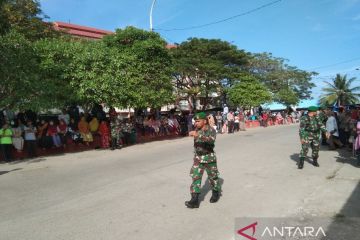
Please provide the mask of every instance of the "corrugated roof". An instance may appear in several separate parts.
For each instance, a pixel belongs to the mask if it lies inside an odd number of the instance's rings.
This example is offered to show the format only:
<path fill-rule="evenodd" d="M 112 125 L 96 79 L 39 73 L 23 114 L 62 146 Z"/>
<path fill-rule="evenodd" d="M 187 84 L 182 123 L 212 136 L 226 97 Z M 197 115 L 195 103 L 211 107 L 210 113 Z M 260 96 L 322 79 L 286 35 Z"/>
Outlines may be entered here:
<path fill-rule="evenodd" d="M 54 22 L 55 29 L 64 31 L 68 33 L 69 34 L 80 37 L 84 37 L 94 39 L 100 39 L 105 36 L 111 34 L 113 34 L 113 32 L 94 28 L 82 26 L 74 24 L 67 23 L 61 22 Z"/>

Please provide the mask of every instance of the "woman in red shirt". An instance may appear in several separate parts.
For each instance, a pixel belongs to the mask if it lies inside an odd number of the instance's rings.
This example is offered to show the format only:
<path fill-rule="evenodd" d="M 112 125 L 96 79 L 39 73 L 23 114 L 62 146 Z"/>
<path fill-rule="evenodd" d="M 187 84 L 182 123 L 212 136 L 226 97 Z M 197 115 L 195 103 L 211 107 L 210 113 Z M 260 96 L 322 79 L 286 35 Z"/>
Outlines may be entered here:
<path fill-rule="evenodd" d="M 109 148 L 110 134 L 110 130 L 106 121 L 102 120 L 99 127 L 99 133 L 101 136 L 101 147 L 105 149 L 108 148 Z"/>
<path fill-rule="evenodd" d="M 47 131 L 47 136 L 48 136 L 52 137 L 53 143 L 55 147 L 60 147 L 62 145 L 61 142 L 60 136 L 58 135 L 59 131 L 59 130 L 58 126 L 53 123 L 55 122 L 51 120 L 49 123 L 49 125 Z"/>

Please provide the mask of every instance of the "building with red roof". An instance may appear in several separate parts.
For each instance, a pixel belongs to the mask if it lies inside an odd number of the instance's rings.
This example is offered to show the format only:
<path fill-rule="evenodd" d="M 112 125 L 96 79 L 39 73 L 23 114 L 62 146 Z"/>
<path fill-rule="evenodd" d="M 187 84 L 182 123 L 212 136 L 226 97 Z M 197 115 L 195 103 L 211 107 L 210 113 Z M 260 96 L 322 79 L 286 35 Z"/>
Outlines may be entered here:
<path fill-rule="evenodd" d="M 75 37 L 84 38 L 92 40 L 97 40 L 101 39 L 105 36 L 107 35 L 114 34 L 114 32 L 110 31 L 93 28 L 79 25 L 61 22 L 53 22 L 54 27 L 56 30 L 64 32 L 71 35 Z M 167 44 L 166 47 L 168 49 L 176 48 L 177 46 L 178 45 L 171 44 Z"/>
<path fill-rule="evenodd" d="M 53 22 L 54 26 L 56 30 L 65 32 L 73 36 L 83 38 L 94 40 L 98 40 L 109 34 L 113 34 L 114 32 L 83 26 L 68 23 L 60 22 Z"/>

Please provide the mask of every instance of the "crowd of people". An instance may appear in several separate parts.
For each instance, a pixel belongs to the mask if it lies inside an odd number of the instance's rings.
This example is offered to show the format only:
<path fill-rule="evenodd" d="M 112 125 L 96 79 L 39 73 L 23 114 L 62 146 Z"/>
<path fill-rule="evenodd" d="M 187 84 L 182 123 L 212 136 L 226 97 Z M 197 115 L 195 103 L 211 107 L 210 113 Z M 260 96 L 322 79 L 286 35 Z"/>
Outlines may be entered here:
<path fill-rule="evenodd" d="M 179 112 L 171 111 L 166 113 L 156 112 L 141 112 L 129 117 L 124 117 L 116 112 L 114 108 L 110 108 L 106 113 L 100 104 L 88 113 L 80 112 L 79 108 L 75 106 L 62 110 L 62 114 L 54 115 L 39 115 L 32 111 L 28 111 L 15 113 L 11 111 L 3 111 L 0 115 L 0 143 L 2 159 L 10 162 L 13 158 L 13 151 L 24 152 L 23 156 L 31 158 L 36 157 L 38 149 L 62 148 L 66 149 L 71 144 L 88 146 L 114 150 L 124 146 L 134 144 L 141 138 L 148 139 L 170 136 L 187 136 L 194 127 L 194 114 L 190 112 Z M 245 131 L 249 122 L 257 122 L 261 126 L 265 127 L 276 124 L 278 125 L 298 122 L 302 113 L 288 110 L 275 112 L 265 111 L 260 107 L 247 110 L 239 108 L 235 109 L 230 109 L 225 105 L 222 111 L 207 112 L 207 118 L 210 125 L 220 134 L 228 133 L 232 134 L 239 131 Z M 353 119 L 354 114 L 347 112 L 338 116 L 339 133 L 339 141 L 337 141 L 336 132 L 329 146 L 340 146 L 340 142 L 345 145 L 344 139 L 350 139 L 349 127 L 345 123 L 349 117 Z M 94 144 L 94 138 L 99 139 L 98 143 Z"/>
<path fill-rule="evenodd" d="M 357 164 L 360 165 L 360 111 L 356 109 L 348 110 L 342 107 L 335 111 L 330 109 L 324 109 L 319 111 L 319 117 L 323 123 L 326 127 L 327 132 L 329 132 L 330 136 L 327 140 L 325 136 L 322 137 L 322 144 L 328 146 L 329 150 L 335 150 L 339 148 L 346 148 L 353 151 L 357 158 Z"/>
<path fill-rule="evenodd" d="M 191 114 L 159 113 L 141 113 L 134 116 L 124 116 L 116 112 L 114 108 L 110 108 L 106 113 L 100 105 L 97 106 L 89 113 L 80 112 L 79 108 L 75 106 L 68 109 L 64 109 L 61 114 L 55 115 L 39 115 L 32 111 L 20 112 L 16 114 L 11 111 L 2 111 L 0 115 L 0 140 L 1 158 L 6 161 L 11 161 L 14 157 L 13 151 L 21 153 L 27 157 L 32 158 L 37 156 L 38 149 L 47 150 L 45 149 L 60 148 L 66 149 L 69 144 L 81 145 L 114 150 L 120 149 L 125 145 L 131 145 L 136 143 L 139 138 L 154 138 L 173 135 L 180 135 L 187 136 L 189 129 L 192 130 L 192 123 L 188 124 Z M 99 139 L 98 143 L 93 143 L 95 138 Z"/>

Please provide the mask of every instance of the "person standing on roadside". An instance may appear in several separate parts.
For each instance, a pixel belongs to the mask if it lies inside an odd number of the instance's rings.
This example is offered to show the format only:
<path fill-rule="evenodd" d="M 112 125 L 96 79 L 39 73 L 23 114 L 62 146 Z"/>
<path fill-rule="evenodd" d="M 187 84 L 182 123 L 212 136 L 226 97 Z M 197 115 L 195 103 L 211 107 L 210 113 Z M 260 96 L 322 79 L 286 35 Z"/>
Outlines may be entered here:
<path fill-rule="evenodd" d="M 12 149 L 13 144 L 12 140 L 13 132 L 10 126 L 7 122 L 5 122 L 0 130 L 0 145 L 2 156 L 5 161 L 6 162 L 10 162 L 12 159 Z"/>
<path fill-rule="evenodd" d="M 36 129 L 33 125 L 33 122 L 30 120 L 28 120 L 27 125 L 24 129 L 25 133 L 25 145 L 27 152 L 29 158 L 32 158 L 37 157 L 37 153 L 36 150 L 37 146 L 36 135 L 37 130 Z"/>

